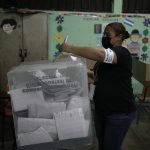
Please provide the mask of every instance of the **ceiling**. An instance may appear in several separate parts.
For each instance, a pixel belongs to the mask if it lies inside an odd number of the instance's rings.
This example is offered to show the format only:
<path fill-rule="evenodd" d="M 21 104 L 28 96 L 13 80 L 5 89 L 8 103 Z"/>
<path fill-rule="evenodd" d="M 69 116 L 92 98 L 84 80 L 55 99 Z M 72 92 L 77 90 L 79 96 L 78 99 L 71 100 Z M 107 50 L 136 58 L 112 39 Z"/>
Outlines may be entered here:
<path fill-rule="evenodd" d="M 97 12 L 112 12 L 112 4 L 113 0 L 0 0 L 0 8 L 9 8 L 13 7 L 18 8 L 25 8 L 34 9 L 47 10 L 66 11 L 70 11 Z M 123 12 L 126 13 L 150 13 L 150 0 L 123 0 Z"/>

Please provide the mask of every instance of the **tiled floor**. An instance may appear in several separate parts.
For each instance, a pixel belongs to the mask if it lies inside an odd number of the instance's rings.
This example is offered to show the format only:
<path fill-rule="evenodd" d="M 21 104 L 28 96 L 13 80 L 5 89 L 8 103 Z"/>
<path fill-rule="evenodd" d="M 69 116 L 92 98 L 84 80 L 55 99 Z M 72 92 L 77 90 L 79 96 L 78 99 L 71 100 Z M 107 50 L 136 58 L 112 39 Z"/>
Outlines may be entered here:
<path fill-rule="evenodd" d="M 121 150 L 150 150 L 150 119 L 146 119 L 143 117 L 142 116 L 138 125 L 134 122 L 132 124 L 128 132 L 123 144 L 123 149 Z M 70 150 L 98 150 L 97 147 L 96 137 L 94 136 L 93 144 L 89 146 L 75 147 Z M 4 150 L 11 150 L 12 142 L 12 138 L 11 131 L 9 130 L 7 130 L 8 134 L 6 138 L 5 146 Z M 2 150 L 2 148 L 0 148 L 0 150 Z"/>
<path fill-rule="evenodd" d="M 125 139 L 123 146 L 123 150 L 149 150 L 150 148 L 150 122 L 146 122 L 140 121 L 138 125 L 135 123 L 132 124 L 128 133 Z"/>

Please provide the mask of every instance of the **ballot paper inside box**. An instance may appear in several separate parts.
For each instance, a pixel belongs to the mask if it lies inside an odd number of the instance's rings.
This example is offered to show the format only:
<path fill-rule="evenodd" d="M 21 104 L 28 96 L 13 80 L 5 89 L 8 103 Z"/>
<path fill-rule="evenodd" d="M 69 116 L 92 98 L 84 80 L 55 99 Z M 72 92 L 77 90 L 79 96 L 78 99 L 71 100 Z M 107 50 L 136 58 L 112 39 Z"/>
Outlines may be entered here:
<path fill-rule="evenodd" d="M 75 61 L 64 61 L 52 63 L 47 61 L 34 62 L 20 65 L 14 68 L 8 72 L 8 79 L 10 91 L 9 91 L 11 98 L 14 117 L 16 135 L 18 148 L 29 147 L 33 148 L 33 146 L 37 149 L 43 149 L 43 146 L 58 147 L 66 147 L 75 145 L 80 144 L 89 144 L 91 139 L 91 119 L 90 102 L 88 96 L 87 74 L 85 65 L 79 58 Z"/>

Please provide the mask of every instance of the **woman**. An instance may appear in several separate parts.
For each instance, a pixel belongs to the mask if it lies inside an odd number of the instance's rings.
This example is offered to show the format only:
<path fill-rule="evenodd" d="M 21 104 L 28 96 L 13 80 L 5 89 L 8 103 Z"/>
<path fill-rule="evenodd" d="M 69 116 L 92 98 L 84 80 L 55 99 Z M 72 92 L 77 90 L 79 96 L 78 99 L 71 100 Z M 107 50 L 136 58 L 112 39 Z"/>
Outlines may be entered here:
<path fill-rule="evenodd" d="M 134 100 L 131 81 L 132 73 L 132 59 L 130 53 L 126 48 L 122 46 L 123 41 L 129 37 L 129 35 L 124 26 L 121 23 L 115 22 L 109 24 L 106 26 L 102 40 L 102 44 L 104 48 L 99 48 L 83 47 L 79 47 L 66 44 L 62 44 L 61 49 L 62 51 L 76 54 L 89 59 L 97 61 L 97 62 L 94 68 L 95 84 L 96 85 L 93 99 L 95 103 L 95 124 L 96 134 L 98 139 L 99 145 L 99 149 L 106 150 L 121 150 L 121 145 L 131 123 L 135 117 L 135 111 Z"/>

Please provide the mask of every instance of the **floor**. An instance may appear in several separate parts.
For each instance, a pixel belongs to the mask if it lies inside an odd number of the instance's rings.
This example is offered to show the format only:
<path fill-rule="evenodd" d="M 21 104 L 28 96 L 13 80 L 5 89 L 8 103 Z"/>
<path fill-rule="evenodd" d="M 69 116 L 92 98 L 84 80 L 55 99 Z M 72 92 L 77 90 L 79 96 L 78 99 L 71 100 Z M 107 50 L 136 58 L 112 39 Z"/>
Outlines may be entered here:
<path fill-rule="evenodd" d="M 136 124 L 136 121 L 133 122 L 130 128 L 124 141 L 122 150 L 150 150 L 150 113 L 148 116 L 143 113 L 142 114 L 139 123 L 140 124 Z M 5 148 L 1 148 L 0 146 L 0 150 L 12 150 L 12 132 L 10 128 L 6 128 L 6 133 L 5 144 Z M 70 150 L 98 150 L 97 147 L 97 143 L 96 138 L 94 133 L 93 144 L 89 146 L 75 147 Z M 1 146 L 1 142 L 0 144 Z"/>

